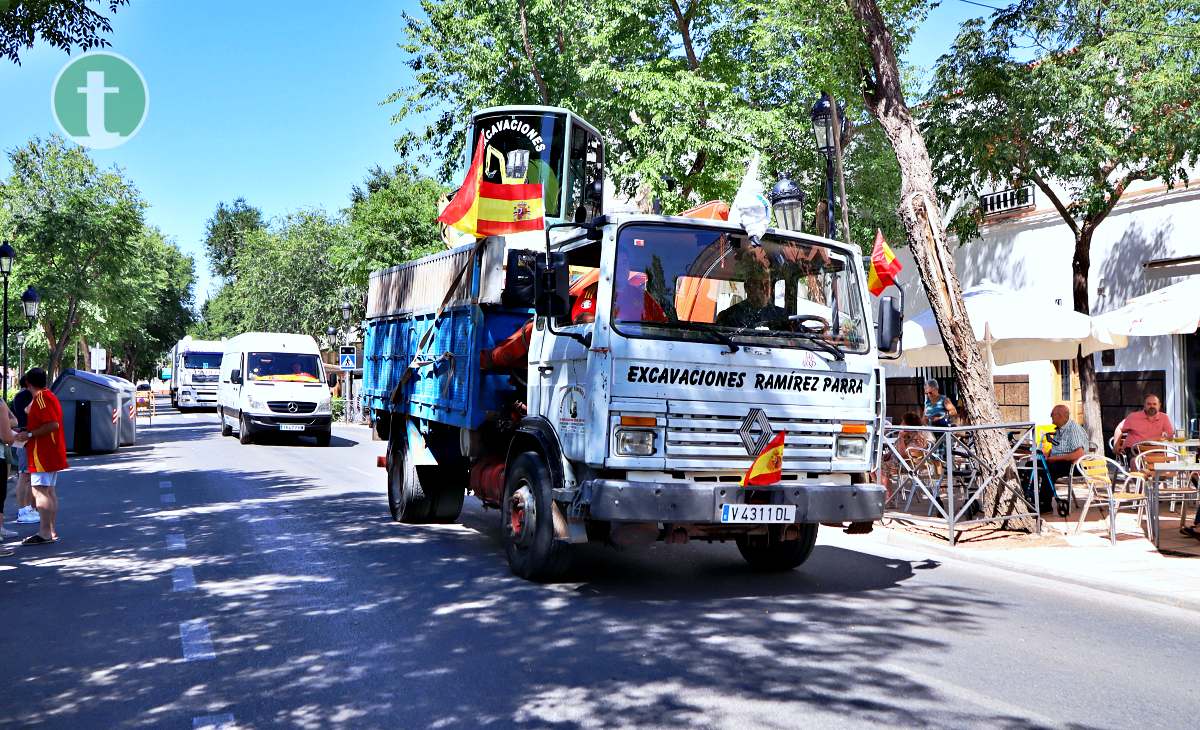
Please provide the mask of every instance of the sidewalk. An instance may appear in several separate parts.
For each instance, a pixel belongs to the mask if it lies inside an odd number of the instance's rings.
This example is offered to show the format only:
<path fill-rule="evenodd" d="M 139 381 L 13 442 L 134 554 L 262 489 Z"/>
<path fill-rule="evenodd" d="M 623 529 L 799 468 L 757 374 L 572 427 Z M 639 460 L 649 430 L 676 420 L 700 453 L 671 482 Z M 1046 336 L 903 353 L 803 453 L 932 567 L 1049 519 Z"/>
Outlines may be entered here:
<path fill-rule="evenodd" d="M 1200 542 L 1179 535 L 1177 515 L 1163 515 L 1163 548 L 1179 552 L 1166 554 L 1158 552 L 1142 532 L 1133 513 L 1120 513 L 1118 519 L 1117 542 L 1114 546 L 1108 539 L 1107 522 L 1099 518 L 1098 510 L 1094 510 L 1079 535 L 1072 534 L 1075 523 L 1055 516 L 1043 523 L 1043 535 L 1026 535 L 982 529 L 961 537 L 955 547 L 948 546 L 945 530 L 929 526 L 905 526 L 895 522 L 886 527 L 877 527 L 868 537 L 884 543 L 935 553 L 940 557 L 988 566 L 1188 609 L 1200 612 Z M 1079 519 L 1076 512 L 1070 518 Z"/>

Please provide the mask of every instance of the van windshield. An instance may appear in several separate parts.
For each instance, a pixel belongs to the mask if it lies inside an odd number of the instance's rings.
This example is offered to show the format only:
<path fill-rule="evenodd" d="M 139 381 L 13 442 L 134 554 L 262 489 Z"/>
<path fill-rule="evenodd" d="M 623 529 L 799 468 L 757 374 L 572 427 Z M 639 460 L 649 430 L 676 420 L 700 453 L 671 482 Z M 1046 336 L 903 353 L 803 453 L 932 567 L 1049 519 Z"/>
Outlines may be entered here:
<path fill-rule="evenodd" d="M 320 362 L 318 356 L 310 354 L 250 352 L 247 356 L 247 379 L 268 382 L 321 382 Z"/>

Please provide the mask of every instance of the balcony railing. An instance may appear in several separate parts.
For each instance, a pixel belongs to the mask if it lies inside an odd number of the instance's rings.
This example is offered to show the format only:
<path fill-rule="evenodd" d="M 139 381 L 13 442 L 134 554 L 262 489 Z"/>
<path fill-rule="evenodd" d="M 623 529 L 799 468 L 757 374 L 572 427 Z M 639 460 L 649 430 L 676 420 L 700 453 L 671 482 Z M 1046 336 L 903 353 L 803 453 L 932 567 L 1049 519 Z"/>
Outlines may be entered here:
<path fill-rule="evenodd" d="M 980 205 L 985 217 L 1033 207 L 1035 206 L 1035 194 L 1033 184 L 986 194 L 980 196 Z"/>

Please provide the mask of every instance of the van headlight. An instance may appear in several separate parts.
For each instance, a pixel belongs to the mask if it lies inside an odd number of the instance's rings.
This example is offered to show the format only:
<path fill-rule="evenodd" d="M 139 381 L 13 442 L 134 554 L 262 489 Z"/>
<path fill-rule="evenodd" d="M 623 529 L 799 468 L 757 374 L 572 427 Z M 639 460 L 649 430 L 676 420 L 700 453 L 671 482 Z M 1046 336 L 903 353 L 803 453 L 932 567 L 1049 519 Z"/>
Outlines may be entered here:
<path fill-rule="evenodd" d="M 652 456 L 655 452 L 655 432 L 647 430 L 625 429 L 616 429 L 616 451 L 619 456 Z"/>
<path fill-rule="evenodd" d="M 331 396 L 326 395 L 319 398 L 317 402 L 316 411 L 324 413 L 325 412 L 331 412 Z"/>
<path fill-rule="evenodd" d="M 247 402 L 251 409 L 257 410 L 261 410 L 265 409 L 265 403 L 252 395 L 247 395 Z"/>
<path fill-rule="evenodd" d="M 854 437 L 838 436 L 836 444 L 836 458 L 843 460 L 854 461 L 861 461 L 866 459 L 867 449 L 867 439 L 860 437 Z"/>

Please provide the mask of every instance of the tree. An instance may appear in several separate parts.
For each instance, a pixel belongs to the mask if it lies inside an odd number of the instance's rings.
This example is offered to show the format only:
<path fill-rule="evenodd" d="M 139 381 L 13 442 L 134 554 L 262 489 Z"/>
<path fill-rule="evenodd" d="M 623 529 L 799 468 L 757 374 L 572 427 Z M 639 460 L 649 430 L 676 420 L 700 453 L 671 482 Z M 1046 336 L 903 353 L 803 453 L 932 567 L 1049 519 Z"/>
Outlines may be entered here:
<path fill-rule="evenodd" d="M 332 261 L 355 289 L 365 293 L 371 272 L 418 258 L 443 248 L 439 226 L 436 221 L 438 200 L 446 192 L 445 188 L 433 180 L 418 176 L 415 171 L 401 167 L 388 171 L 376 166 L 369 173 L 363 187 L 354 186 L 348 211 L 350 237 L 341 239 L 341 244 L 331 250 Z"/>
<path fill-rule="evenodd" d="M 261 230 L 265 226 L 261 211 L 257 208 L 249 205 L 244 198 L 239 197 L 230 204 L 220 202 L 215 211 L 206 224 L 205 246 L 213 273 L 227 279 L 234 275 L 234 261 L 247 236 L 254 231 Z"/>
<path fill-rule="evenodd" d="M 761 151 L 766 175 L 789 174 L 818 198 L 823 170 L 816 154 L 809 120 L 811 107 L 823 86 L 808 59 L 811 21 L 778 23 L 793 5 L 739 0 L 600 0 L 594 3 L 509 0 L 486 4 L 459 0 L 423 1 L 424 17 L 407 16 L 403 49 L 414 72 L 414 83 L 389 97 L 399 106 L 394 123 L 421 122 L 402 133 L 395 144 L 402 155 L 427 165 L 436 157 L 441 179 L 449 180 L 461 156 L 464 137 L 462 111 L 504 104 L 551 104 L 569 107 L 597 126 L 607 140 L 606 171 L 622 195 L 633 198 L 645 187 L 674 211 L 711 199 L 732 200 L 752 151 Z M 876 127 L 869 131 L 873 143 L 848 147 L 847 171 L 865 182 L 849 189 L 885 200 L 897 191 L 883 183 L 898 184 L 894 156 L 877 154 L 882 136 Z M 900 231 L 892 206 L 868 204 L 856 220 L 854 237 L 869 241 L 876 227 Z"/>
<path fill-rule="evenodd" d="M 270 230 L 255 230 L 248 235 L 235 260 L 235 274 L 228 297 L 217 294 L 222 317 L 237 323 L 240 331 L 256 330 L 300 333 L 322 338 L 328 326 L 341 324 L 340 304 L 348 295 L 347 283 L 332 262 L 332 249 L 349 246 L 349 231 L 343 221 L 318 210 L 308 210 L 289 215 Z M 362 297 L 350 297 L 360 318 L 363 313 Z"/>
<path fill-rule="evenodd" d="M 224 283 L 214 295 L 209 297 L 201 307 L 199 320 L 188 331 L 194 338 L 216 340 L 231 337 L 246 331 L 242 323 L 241 311 L 238 304 L 235 286 L 231 283 Z"/>
<path fill-rule="evenodd" d="M 83 50 L 111 45 L 103 35 L 112 32 L 111 24 L 107 16 L 89 7 L 88 0 L 12 0 L 0 4 L 0 55 L 20 65 L 20 50 L 31 48 L 38 37 L 51 45 L 69 53 L 76 47 Z M 109 13 L 116 13 L 119 7 L 127 4 L 129 0 L 107 0 Z M 106 4 L 97 0 L 96 5 L 101 6 Z"/>
<path fill-rule="evenodd" d="M 1095 233 L 1134 181 L 1162 180 L 1168 187 L 1187 182 L 1187 171 L 1200 153 L 1200 109 L 1194 103 L 1200 91 L 1200 9 L 1190 0 L 1023 0 L 993 14 L 989 24 L 977 19 L 964 24 L 951 51 L 939 60 L 927 100 L 925 129 L 943 190 L 979 190 L 989 185 L 1010 186 L 1034 184 L 1053 205 L 1070 231 L 1073 248 L 1071 279 L 1074 310 L 1088 315 L 1091 245 Z M 1076 362 L 1084 400 L 1085 423 L 1092 441 L 1103 444 L 1100 404 L 1093 356 L 1080 356 Z M 957 221 L 962 238 L 977 234 L 978 211 L 967 210 Z M 1031 64 L 1026 55 L 1031 42 L 1041 56 Z"/>
<path fill-rule="evenodd" d="M 33 284 L 43 297 L 39 320 L 49 345 L 49 371 L 57 373 L 67 348 L 75 345 L 82 324 L 92 311 L 118 308 L 128 294 L 121 277 L 143 231 L 142 213 L 145 205 L 135 187 L 117 171 L 100 171 L 80 146 L 69 146 L 61 137 L 53 136 L 46 140 L 35 139 L 9 153 L 12 171 L 7 181 L 0 187 L 0 197 L 14 240 L 14 245 L 22 252 L 14 267 L 14 283 L 20 288 Z"/>

